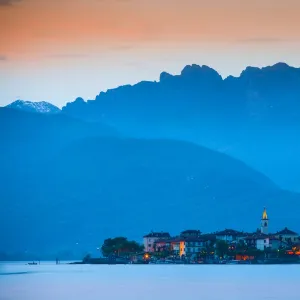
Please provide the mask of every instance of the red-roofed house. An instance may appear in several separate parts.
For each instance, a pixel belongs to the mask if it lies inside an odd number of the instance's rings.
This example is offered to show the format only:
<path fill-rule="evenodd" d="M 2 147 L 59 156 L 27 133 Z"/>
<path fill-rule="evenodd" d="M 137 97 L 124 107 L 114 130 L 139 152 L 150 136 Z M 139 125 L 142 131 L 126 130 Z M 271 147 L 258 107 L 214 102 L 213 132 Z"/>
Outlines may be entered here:
<path fill-rule="evenodd" d="M 143 237 L 144 243 L 144 248 L 145 252 L 155 252 L 154 245 L 157 240 L 169 239 L 170 238 L 170 234 L 166 232 L 151 232 Z"/>

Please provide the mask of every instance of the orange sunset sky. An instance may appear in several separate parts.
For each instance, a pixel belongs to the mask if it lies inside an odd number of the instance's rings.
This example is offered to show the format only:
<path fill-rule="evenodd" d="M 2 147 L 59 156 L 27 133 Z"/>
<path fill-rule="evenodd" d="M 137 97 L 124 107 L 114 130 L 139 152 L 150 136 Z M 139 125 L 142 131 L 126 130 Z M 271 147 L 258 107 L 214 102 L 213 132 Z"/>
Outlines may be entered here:
<path fill-rule="evenodd" d="M 300 0 L 151 0 L 0 0 L 0 107 L 18 99 L 37 101 L 44 100 L 60 106 L 80 96 L 86 99 L 94 99 L 99 92 L 122 84 L 135 83 L 142 80 L 157 80 L 161 71 L 179 73 L 185 65 L 194 63 L 208 65 L 214 68 L 224 77 L 230 74 L 237 75 L 248 65 L 263 66 L 281 61 L 300 67 Z"/>

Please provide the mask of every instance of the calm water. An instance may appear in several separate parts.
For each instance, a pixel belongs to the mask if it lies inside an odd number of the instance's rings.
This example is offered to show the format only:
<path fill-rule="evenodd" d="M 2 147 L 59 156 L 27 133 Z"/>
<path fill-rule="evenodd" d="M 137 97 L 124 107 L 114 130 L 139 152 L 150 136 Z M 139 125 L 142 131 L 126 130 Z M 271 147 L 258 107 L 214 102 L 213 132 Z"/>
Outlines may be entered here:
<path fill-rule="evenodd" d="M 185 299 L 220 300 L 258 300 L 262 299 L 299 300 L 300 296 L 298 285 L 300 276 L 300 265 L 274 265 L 266 266 L 242 265 L 199 265 L 191 266 L 179 265 L 175 266 L 169 265 L 119 265 L 113 266 L 97 265 L 58 265 L 42 262 L 41 265 L 29 266 L 24 263 L 0 263 L 0 300 L 7 300 L 93 300 L 100 299 L 111 300 L 119 299 L 126 300 L 157 300 L 164 299 L 181 300 Z"/>

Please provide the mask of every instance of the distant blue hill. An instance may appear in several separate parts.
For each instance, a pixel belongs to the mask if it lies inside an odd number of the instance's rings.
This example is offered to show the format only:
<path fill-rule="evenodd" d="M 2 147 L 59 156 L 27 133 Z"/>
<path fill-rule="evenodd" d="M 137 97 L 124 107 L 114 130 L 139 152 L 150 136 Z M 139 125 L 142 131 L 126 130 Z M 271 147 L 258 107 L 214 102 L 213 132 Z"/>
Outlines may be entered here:
<path fill-rule="evenodd" d="M 172 75 L 165 72 L 161 74 L 159 82 L 141 82 L 132 86 L 126 85 L 100 93 L 95 99 L 85 102 L 81 97 L 63 107 L 63 113 L 86 120 L 101 121 L 111 125 L 128 136 L 142 138 L 169 138 L 190 141 L 231 155 L 242 160 L 271 177 L 278 184 L 286 188 L 300 191 L 300 138 L 300 101 L 300 68 L 295 68 L 283 63 L 279 63 L 272 66 L 261 68 L 247 67 L 238 78 L 230 76 L 224 80 L 215 70 L 206 66 L 191 65 L 184 68 L 180 75 Z"/>
<path fill-rule="evenodd" d="M 274 231 L 287 226 L 299 231 L 299 194 L 283 191 L 267 177 L 241 162 L 227 155 L 187 142 L 163 139 L 152 140 L 125 138 L 112 128 L 102 124 L 78 120 L 63 114 L 55 115 L 32 114 L 11 109 L 1 108 L 0 113 L 0 172 L 1 194 L 0 227 L 4 229 L 0 231 L 0 253 L 4 257 L 10 257 L 6 253 L 19 253 L 16 257 L 22 258 L 27 253 L 35 253 L 41 258 L 51 258 L 54 253 L 64 253 L 64 258 L 80 257 L 100 246 L 104 238 L 123 235 L 141 241 L 142 235 L 151 230 L 165 230 L 175 234 L 187 228 L 195 228 L 205 232 L 228 228 L 235 228 L 241 230 L 254 230 L 259 226 L 261 209 L 267 205 L 270 216 L 270 227 Z"/>

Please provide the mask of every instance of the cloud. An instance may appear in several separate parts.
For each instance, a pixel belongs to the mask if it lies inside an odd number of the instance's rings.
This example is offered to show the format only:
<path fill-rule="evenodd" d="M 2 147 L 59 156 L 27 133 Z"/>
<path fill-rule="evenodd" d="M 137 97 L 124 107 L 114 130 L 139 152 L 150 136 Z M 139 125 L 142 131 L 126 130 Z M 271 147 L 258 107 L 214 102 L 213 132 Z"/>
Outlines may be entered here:
<path fill-rule="evenodd" d="M 0 55 L 0 61 L 6 61 L 7 59 L 8 58 L 4 55 Z"/>
<path fill-rule="evenodd" d="M 90 55 L 84 54 L 51 54 L 53 55 L 49 55 L 46 57 L 53 58 L 67 59 L 70 58 L 85 58 L 89 56 Z"/>
<path fill-rule="evenodd" d="M 120 4 L 129 4 L 135 2 L 132 0 L 97 0 L 95 1 L 105 4 L 103 3 L 108 3 L 113 4 L 111 3 Z"/>
<path fill-rule="evenodd" d="M 12 5 L 17 2 L 22 1 L 20 0 L 0 0 L 0 6 L 8 6 Z"/>
<path fill-rule="evenodd" d="M 263 37 L 259 38 L 252 38 L 242 39 L 238 40 L 238 42 L 243 43 L 256 43 L 260 44 L 267 43 L 278 43 L 285 42 L 288 40 L 281 38 L 274 38 Z"/>
<path fill-rule="evenodd" d="M 130 2 L 133 0 L 113 0 L 116 2 Z M 107 2 L 110 0 L 96 0 L 99 2 Z"/>
<path fill-rule="evenodd" d="M 137 47 L 136 45 L 132 44 L 119 44 L 121 45 L 116 45 L 108 48 L 112 51 L 122 51 L 131 50 Z"/>

